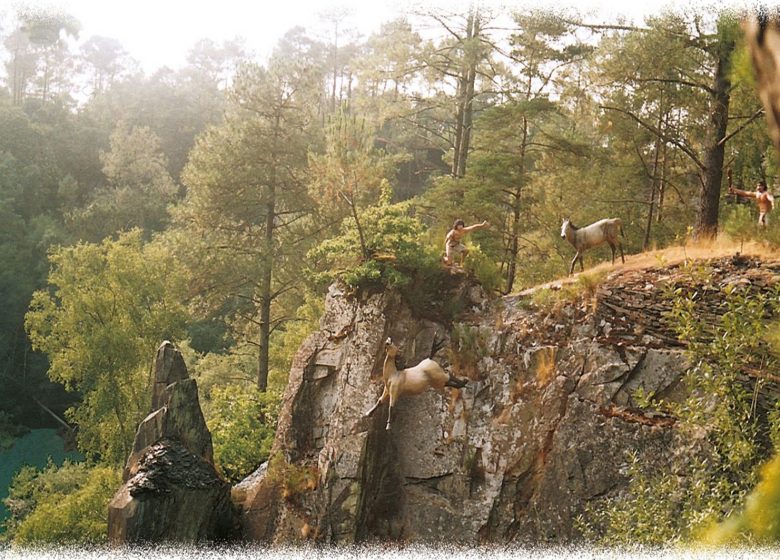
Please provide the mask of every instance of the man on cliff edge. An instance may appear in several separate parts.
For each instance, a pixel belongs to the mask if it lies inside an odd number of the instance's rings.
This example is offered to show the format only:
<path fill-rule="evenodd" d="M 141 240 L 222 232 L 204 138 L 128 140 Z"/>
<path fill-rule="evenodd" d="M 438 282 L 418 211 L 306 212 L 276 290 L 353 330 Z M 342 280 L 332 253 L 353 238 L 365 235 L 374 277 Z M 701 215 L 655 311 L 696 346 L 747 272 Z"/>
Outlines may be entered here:
<path fill-rule="evenodd" d="M 468 253 L 468 249 L 464 245 L 461 240 L 466 234 L 477 229 L 489 227 L 489 223 L 487 221 L 469 226 L 465 226 L 464 220 L 460 219 L 456 219 L 451 230 L 447 234 L 445 238 L 445 252 L 444 261 L 447 266 L 451 266 L 455 265 L 454 260 L 454 255 L 460 255 L 460 262 L 458 266 L 463 267 L 465 257 Z"/>

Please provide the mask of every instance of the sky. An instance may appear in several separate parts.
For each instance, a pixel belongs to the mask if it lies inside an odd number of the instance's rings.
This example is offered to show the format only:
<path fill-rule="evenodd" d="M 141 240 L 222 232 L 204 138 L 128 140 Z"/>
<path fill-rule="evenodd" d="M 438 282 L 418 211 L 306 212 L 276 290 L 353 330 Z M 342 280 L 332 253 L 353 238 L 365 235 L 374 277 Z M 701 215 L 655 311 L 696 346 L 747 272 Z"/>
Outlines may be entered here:
<path fill-rule="evenodd" d="M 13 11 L 20 5 L 59 9 L 74 16 L 82 25 L 80 40 L 99 35 L 117 39 L 131 56 L 140 62 L 145 71 L 152 72 L 163 66 L 177 68 L 184 65 L 187 53 L 198 40 L 208 38 L 218 43 L 238 37 L 245 39 L 247 48 L 261 60 L 266 58 L 278 40 L 290 28 L 301 24 L 309 33 L 326 30 L 320 16 L 328 9 L 345 8 L 350 12 L 349 23 L 366 36 L 379 29 L 381 23 L 399 14 L 400 10 L 439 3 L 447 7 L 459 6 L 457 0 L 302 0 L 13 0 L 0 0 L 0 14 Z M 489 5 L 496 7 L 555 7 L 561 4 L 594 11 L 594 17 L 619 13 L 640 24 L 644 14 L 658 12 L 664 7 L 688 4 L 699 0 L 572 0 L 567 4 L 567 0 L 487 0 Z M 460 2 L 462 7 L 468 6 L 465 0 Z"/>

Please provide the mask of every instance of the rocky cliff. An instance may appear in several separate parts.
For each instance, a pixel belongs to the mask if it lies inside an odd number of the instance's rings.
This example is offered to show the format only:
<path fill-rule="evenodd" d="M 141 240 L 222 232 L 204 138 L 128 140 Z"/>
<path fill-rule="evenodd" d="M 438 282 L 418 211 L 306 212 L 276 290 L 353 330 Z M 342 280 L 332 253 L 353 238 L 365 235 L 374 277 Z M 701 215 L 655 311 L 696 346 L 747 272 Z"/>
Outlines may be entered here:
<path fill-rule="evenodd" d="M 671 305 L 668 288 L 698 289 L 688 270 L 672 266 L 613 273 L 597 286 L 584 286 L 580 294 L 539 305 L 530 293 L 491 300 L 467 280 L 441 298 L 456 300 L 463 311 L 453 320 L 442 320 L 406 305 L 401 295 L 388 293 L 351 294 L 339 286 L 331 286 L 320 328 L 300 347 L 292 367 L 274 447 L 276 459 L 233 489 L 234 500 L 241 506 L 245 539 L 289 544 L 309 539 L 332 544 L 381 540 L 434 543 L 572 542 L 579 536 L 574 521 L 590 501 L 618 493 L 627 486 L 626 453 L 634 450 L 647 466 L 662 465 L 701 447 L 699 442 L 680 437 L 674 418 L 639 408 L 634 399 L 638 388 L 672 401 L 685 396 L 680 379 L 686 368 L 685 352 L 664 318 Z M 391 431 L 385 430 L 387 407 L 382 405 L 371 417 L 363 416 L 382 392 L 383 343 L 389 335 L 400 347 L 408 366 L 432 355 L 450 373 L 470 379 L 466 387 L 404 398 L 397 406 Z M 761 291 L 777 283 L 780 264 L 741 258 L 709 262 L 707 289 L 701 286 L 700 313 L 718 315 L 723 301 L 722 288 L 731 285 Z"/>
<path fill-rule="evenodd" d="M 183 358 L 174 345 L 166 341 L 159 348 L 156 356 L 151 411 L 138 428 L 131 453 L 123 475 L 124 483 L 109 504 L 108 522 L 109 540 L 114 545 L 144 543 L 222 541 L 230 539 L 237 534 L 238 520 L 230 498 L 230 485 L 222 479 L 214 467 L 212 441 L 200 408 L 196 381 L 189 377 Z"/>

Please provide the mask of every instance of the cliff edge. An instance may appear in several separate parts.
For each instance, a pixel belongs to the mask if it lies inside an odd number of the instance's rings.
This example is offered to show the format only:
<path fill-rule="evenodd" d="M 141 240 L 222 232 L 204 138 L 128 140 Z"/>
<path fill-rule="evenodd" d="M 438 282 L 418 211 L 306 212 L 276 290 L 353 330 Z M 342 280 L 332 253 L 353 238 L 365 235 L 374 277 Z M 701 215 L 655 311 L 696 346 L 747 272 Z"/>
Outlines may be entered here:
<path fill-rule="evenodd" d="M 579 537 L 575 521 L 589 502 L 620 493 L 627 487 L 627 452 L 634 452 L 647 468 L 671 464 L 678 457 L 706 452 L 706 441 L 681 436 L 674 417 L 640 408 L 635 398 L 638 389 L 672 402 L 685 397 L 686 353 L 665 317 L 671 306 L 668 289 L 697 287 L 683 265 L 614 272 L 599 283 L 566 298 L 540 298 L 529 293 L 490 300 L 469 280 L 441 298 L 457 298 L 463 312 L 451 322 L 423 317 L 396 293 L 351 293 L 337 284 L 330 288 L 319 331 L 307 338 L 294 359 L 273 450 L 275 458 L 233 489 L 234 500 L 240 506 L 245 540 L 289 544 L 307 541 L 344 544 L 371 541 L 478 544 L 483 543 L 570 543 Z M 406 397 L 397 404 L 391 431 L 385 430 L 387 405 L 364 417 L 382 391 L 381 370 L 387 336 L 401 348 L 406 367 L 432 356 L 451 374 L 470 379 L 466 387 Z M 723 303 L 723 288 L 736 285 L 749 290 L 769 290 L 780 278 L 780 263 L 747 258 L 724 258 L 708 261 L 708 281 L 698 304 L 700 313 L 718 315 Z"/>

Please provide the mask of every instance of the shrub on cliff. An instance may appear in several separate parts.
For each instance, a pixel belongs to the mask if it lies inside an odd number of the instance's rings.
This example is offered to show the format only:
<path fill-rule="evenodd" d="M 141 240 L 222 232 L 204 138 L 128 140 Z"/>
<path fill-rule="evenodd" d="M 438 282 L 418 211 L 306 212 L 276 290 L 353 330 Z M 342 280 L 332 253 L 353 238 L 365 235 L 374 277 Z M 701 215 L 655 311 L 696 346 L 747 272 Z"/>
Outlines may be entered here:
<path fill-rule="evenodd" d="M 435 250 L 425 245 L 423 241 L 424 228 L 418 219 L 410 214 L 411 207 L 408 203 L 390 204 L 387 194 L 381 203 L 363 210 L 360 217 L 365 245 L 368 253 L 367 257 L 362 254 L 360 235 L 354 218 L 347 218 L 342 223 L 340 235 L 325 241 L 309 252 L 308 258 L 313 265 L 312 272 L 315 280 L 326 283 L 339 279 L 355 288 L 403 288 L 426 281 L 435 281 L 445 274 L 440 265 L 441 255 Z"/>
<path fill-rule="evenodd" d="M 673 309 L 668 317 L 687 346 L 690 368 L 684 379 L 689 395 L 682 403 L 665 402 L 646 394 L 642 405 L 662 409 L 677 417 L 682 434 L 706 443 L 706 454 L 681 457 L 679 463 L 651 473 L 635 460 L 630 460 L 627 474 L 631 481 L 626 495 L 592 504 L 581 528 L 586 537 L 610 545 L 667 545 L 673 542 L 696 540 L 709 526 L 739 512 L 750 489 L 756 484 L 759 465 L 768 458 L 770 440 L 777 446 L 780 418 L 777 407 L 763 412 L 756 406 L 760 388 L 778 367 L 778 354 L 768 350 L 767 339 L 775 325 L 766 319 L 780 312 L 780 294 L 777 290 L 758 293 L 733 286 L 721 288 L 713 285 L 707 276 L 698 280 L 692 275 L 689 288 L 676 288 L 669 296 L 673 301 Z M 699 302 L 701 292 L 722 288 L 724 312 L 716 320 L 702 312 Z M 724 542 L 736 538 L 723 536 L 750 521 L 747 513 L 743 518 L 733 517 L 718 537 Z M 776 468 L 765 471 L 766 482 L 758 488 L 773 488 L 767 496 L 770 503 L 777 498 L 771 495 L 777 482 L 770 480 Z M 758 522 L 765 517 L 753 516 Z"/>

